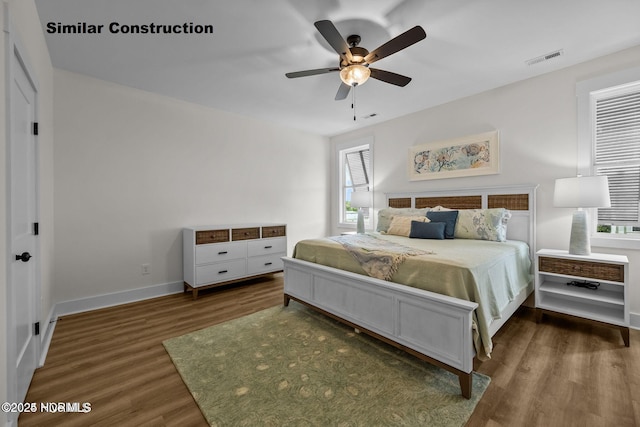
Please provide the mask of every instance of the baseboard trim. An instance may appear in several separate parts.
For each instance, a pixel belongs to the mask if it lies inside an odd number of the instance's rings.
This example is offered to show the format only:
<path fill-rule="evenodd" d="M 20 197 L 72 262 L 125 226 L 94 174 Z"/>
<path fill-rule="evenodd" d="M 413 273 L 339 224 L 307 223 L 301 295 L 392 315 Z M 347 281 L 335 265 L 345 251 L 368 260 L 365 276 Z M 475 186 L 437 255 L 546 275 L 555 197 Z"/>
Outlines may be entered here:
<path fill-rule="evenodd" d="M 56 304 L 56 317 L 84 312 L 148 299 L 167 295 L 182 292 L 183 290 L 183 282 L 175 282 L 156 285 L 113 293 L 100 295 L 81 299 L 63 302 Z"/>
<path fill-rule="evenodd" d="M 640 331 L 640 314 L 632 313 L 630 313 L 630 327 L 634 329 L 639 329 Z"/>
<path fill-rule="evenodd" d="M 50 346 L 53 334 L 55 327 L 55 323 L 57 318 L 56 313 L 56 305 L 52 306 L 48 316 L 44 323 L 44 328 L 41 327 L 40 357 L 39 363 L 39 367 L 43 366 L 45 362 L 47 353 Z"/>
<path fill-rule="evenodd" d="M 144 300 L 183 292 L 184 288 L 183 282 L 172 282 L 147 287 L 128 290 L 114 293 L 106 294 L 58 303 L 53 306 L 45 323 L 45 331 L 42 333 L 41 344 L 40 367 L 44 365 L 57 320 L 61 316 L 80 313 Z"/>

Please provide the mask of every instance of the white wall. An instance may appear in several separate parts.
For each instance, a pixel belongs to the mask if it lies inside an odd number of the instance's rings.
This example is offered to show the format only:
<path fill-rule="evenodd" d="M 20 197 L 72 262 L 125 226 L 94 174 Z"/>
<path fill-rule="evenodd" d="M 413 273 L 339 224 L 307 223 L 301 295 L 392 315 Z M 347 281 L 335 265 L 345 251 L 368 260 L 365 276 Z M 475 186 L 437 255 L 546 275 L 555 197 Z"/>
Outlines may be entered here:
<path fill-rule="evenodd" d="M 561 70 L 499 88 L 387 122 L 332 138 L 332 146 L 367 135 L 374 136 L 374 148 L 375 208 L 382 208 L 385 200 L 384 193 L 395 191 L 420 191 L 435 189 L 457 188 L 532 183 L 539 184 L 537 195 L 537 247 L 567 249 L 571 224 L 571 210 L 552 207 L 554 181 L 557 178 L 575 176 L 577 165 L 577 138 L 576 83 L 594 77 L 638 65 L 640 58 L 640 46 L 624 51 Z M 499 175 L 412 182 L 408 181 L 407 166 L 408 148 L 414 145 L 464 136 L 495 129 L 500 131 L 502 169 Z M 640 277 L 640 252 L 594 248 L 594 252 L 626 253 L 630 258 L 631 311 L 640 317 L 640 286 L 635 286 Z M 333 232 L 337 232 L 337 215 L 332 211 Z M 410 85 L 403 90 L 412 90 Z"/>
<path fill-rule="evenodd" d="M 28 62 L 32 76 L 38 82 L 38 106 L 37 115 L 42 131 L 38 138 L 39 160 L 39 185 L 40 189 L 39 212 L 42 233 L 40 239 L 40 260 L 41 272 L 40 283 L 41 289 L 40 320 L 45 322 L 52 307 L 53 265 L 53 140 L 53 70 L 34 2 L 33 0 L 5 0 L 0 5 L 9 9 L 11 38 L 20 42 L 22 47 L 21 53 Z M 2 63 L 0 67 L 0 97 L 6 101 L 0 103 L 0 121 L 1 137 L 0 161 L 2 172 L 0 176 L 0 224 L 7 224 L 7 196 L 6 167 L 7 163 L 6 104 L 7 97 L 6 74 L 7 59 L 10 53 L 6 50 L 9 36 L 7 32 L 10 28 L 2 28 L 6 30 L 0 33 L 0 56 Z M 6 333 L 7 329 L 6 308 L 8 302 L 6 296 L 8 247 L 6 226 L 1 226 L 0 232 L 0 403 L 7 400 L 7 374 Z M 0 25 L 4 25 L 6 16 L 4 8 L 0 13 Z M 6 414 L 0 412 L 0 426 L 6 423 Z M 47 325 L 43 324 L 41 337 L 45 336 Z"/>
<path fill-rule="evenodd" d="M 294 131 L 262 122 L 56 69 L 55 74 L 56 146 L 55 150 L 56 268 L 55 301 L 62 302 L 167 283 L 182 282 L 182 251 L 181 228 L 189 225 L 253 222 L 283 222 L 288 224 L 289 254 L 296 240 L 325 235 L 328 230 L 329 173 L 328 169 L 330 144 L 327 138 Z M 142 276 L 142 263 L 150 263 L 152 274 Z"/>

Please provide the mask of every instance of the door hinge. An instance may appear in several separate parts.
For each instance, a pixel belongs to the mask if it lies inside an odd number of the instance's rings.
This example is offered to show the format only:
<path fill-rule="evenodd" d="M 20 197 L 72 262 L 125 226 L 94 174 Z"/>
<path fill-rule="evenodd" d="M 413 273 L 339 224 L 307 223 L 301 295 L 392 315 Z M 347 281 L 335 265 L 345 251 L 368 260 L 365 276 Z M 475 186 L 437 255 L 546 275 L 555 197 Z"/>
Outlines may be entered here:
<path fill-rule="evenodd" d="M 34 335 L 38 336 L 39 334 L 40 336 L 40 322 L 36 322 L 34 325 Z"/>
<path fill-rule="evenodd" d="M 36 222 L 34 223 L 33 224 L 33 234 L 37 236 L 39 235 L 39 224 L 40 223 Z"/>
<path fill-rule="evenodd" d="M 38 122 L 33 122 L 33 135 L 39 135 L 38 128 Z"/>

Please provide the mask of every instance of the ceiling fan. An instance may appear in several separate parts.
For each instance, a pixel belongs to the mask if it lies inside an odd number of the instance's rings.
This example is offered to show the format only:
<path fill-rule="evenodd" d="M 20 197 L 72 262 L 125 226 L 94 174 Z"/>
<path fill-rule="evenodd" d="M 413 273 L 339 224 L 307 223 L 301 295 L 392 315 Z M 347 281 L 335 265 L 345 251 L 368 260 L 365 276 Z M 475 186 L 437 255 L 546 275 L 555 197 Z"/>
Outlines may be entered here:
<path fill-rule="evenodd" d="M 340 56 L 338 67 L 317 69 L 286 73 L 287 78 L 296 78 L 339 71 L 342 82 L 335 97 L 335 101 L 345 99 L 349 93 L 351 88 L 364 83 L 370 77 L 388 83 L 403 87 L 411 81 L 410 77 L 379 69 L 368 67 L 373 63 L 408 47 L 426 38 L 426 34 L 422 27 L 416 26 L 383 44 L 371 52 L 362 47 L 358 46 L 361 40 L 360 35 L 351 35 L 345 40 L 330 20 L 322 20 L 314 23 L 316 28 L 329 44 Z"/>

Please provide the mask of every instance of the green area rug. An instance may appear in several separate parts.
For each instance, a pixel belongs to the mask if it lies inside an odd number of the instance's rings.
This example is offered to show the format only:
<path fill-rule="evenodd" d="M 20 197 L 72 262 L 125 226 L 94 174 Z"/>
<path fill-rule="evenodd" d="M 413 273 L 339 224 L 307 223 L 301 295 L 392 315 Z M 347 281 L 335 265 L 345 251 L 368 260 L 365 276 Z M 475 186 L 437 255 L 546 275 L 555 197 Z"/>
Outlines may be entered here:
<path fill-rule="evenodd" d="M 464 426 L 490 381 L 489 377 L 474 372 L 472 397 L 469 401 L 461 396 L 457 376 L 427 363 L 363 334 L 357 334 L 350 328 L 292 301 L 289 307 L 275 307 L 163 342 L 165 348 L 208 422 L 214 426 Z"/>

